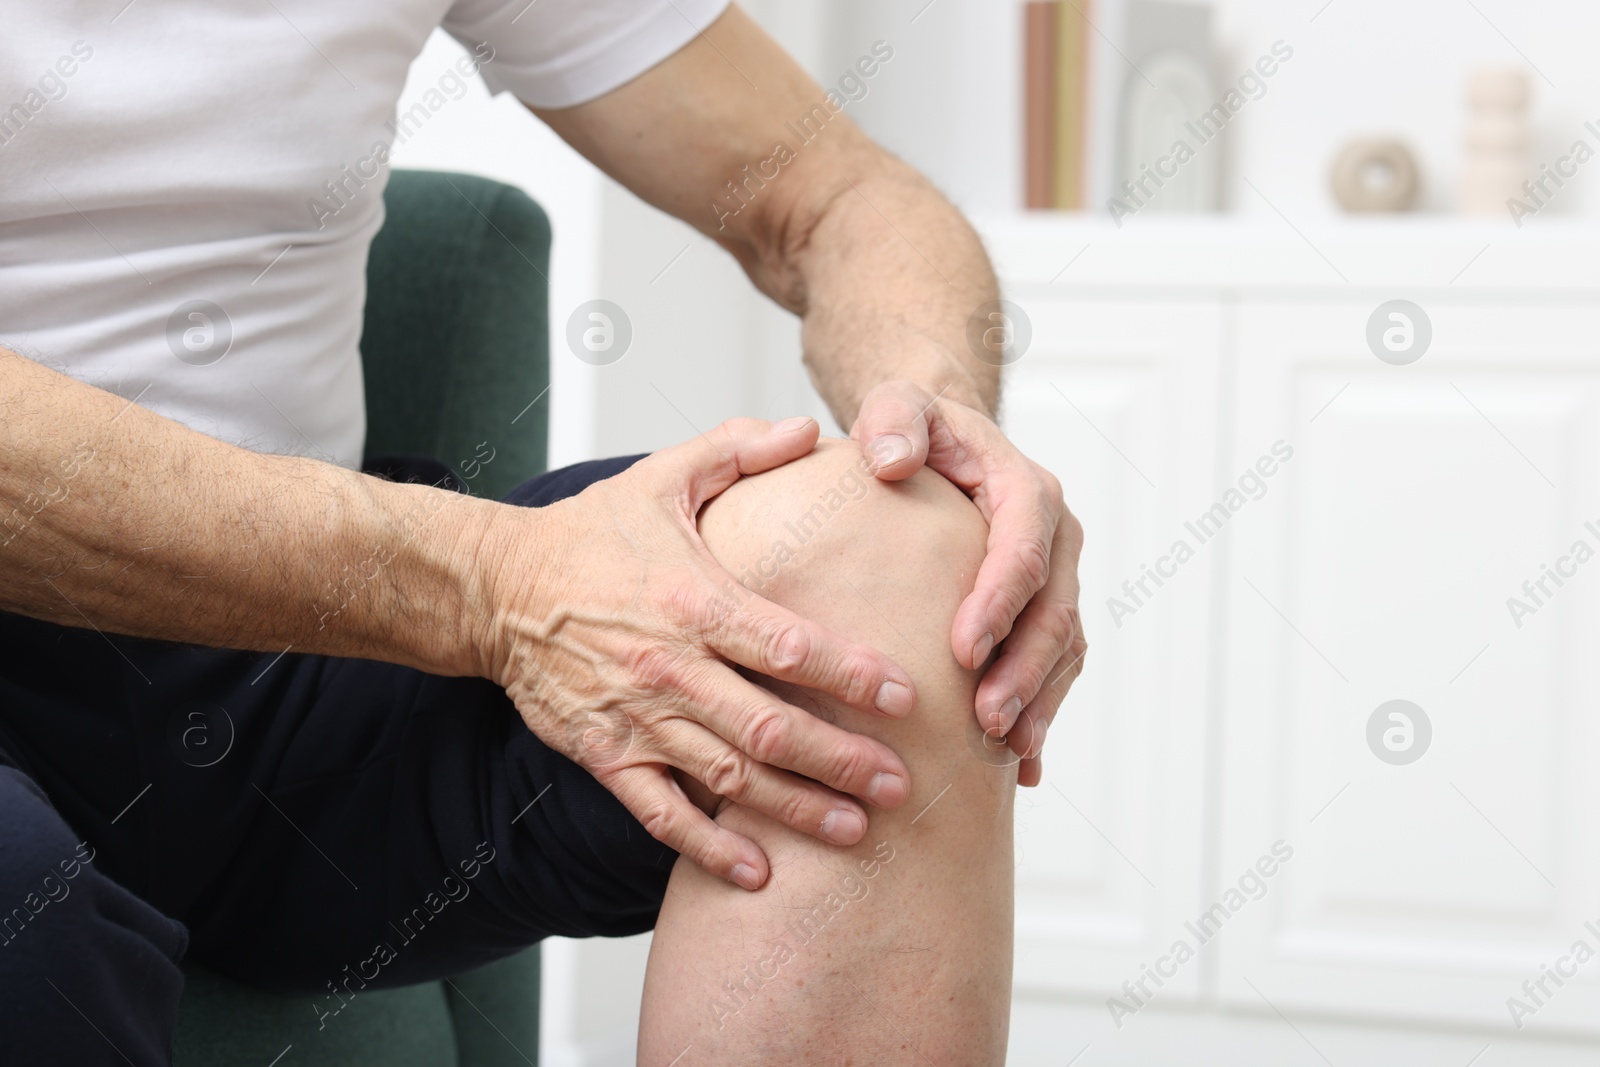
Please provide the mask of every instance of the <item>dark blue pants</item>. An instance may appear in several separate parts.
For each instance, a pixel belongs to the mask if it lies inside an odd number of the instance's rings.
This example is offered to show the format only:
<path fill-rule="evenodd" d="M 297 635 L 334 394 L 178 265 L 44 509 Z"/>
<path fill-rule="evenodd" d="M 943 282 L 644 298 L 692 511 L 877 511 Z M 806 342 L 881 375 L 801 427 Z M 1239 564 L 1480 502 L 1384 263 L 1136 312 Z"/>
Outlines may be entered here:
<path fill-rule="evenodd" d="M 675 854 L 656 842 L 594 778 L 531 735 L 501 689 L 482 679 L 446 678 L 374 661 L 219 650 L 111 635 L 0 613 L 0 1060 L 7 1064 L 166 1064 L 170 1058 L 183 954 L 229 976 L 263 987 L 324 993 L 356 976 L 363 988 L 380 988 L 461 973 L 554 934 L 621 936 L 652 928 Z M 534 479 L 506 498 L 519 506 L 541 506 L 571 495 L 631 464 L 632 459 L 586 463 Z"/>

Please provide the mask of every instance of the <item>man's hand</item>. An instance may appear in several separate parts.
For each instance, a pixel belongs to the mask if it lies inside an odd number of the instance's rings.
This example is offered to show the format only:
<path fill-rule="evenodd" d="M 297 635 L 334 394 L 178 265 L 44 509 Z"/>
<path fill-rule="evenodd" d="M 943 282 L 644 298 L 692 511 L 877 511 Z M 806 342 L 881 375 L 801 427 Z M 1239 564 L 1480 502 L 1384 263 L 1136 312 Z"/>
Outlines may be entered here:
<path fill-rule="evenodd" d="M 716 562 L 696 530 L 701 506 L 742 476 L 763 472 L 810 453 L 820 432 L 814 419 L 793 419 L 774 425 L 744 418 L 730 421 L 698 439 L 661 452 L 563 502 L 538 510 L 502 509 L 484 550 L 500 560 L 492 582 L 496 618 L 486 641 L 485 675 L 505 687 L 533 733 L 584 767 L 621 799 L 652 835 L 713 874 L 752 890 L 765 883 L 769 865 L 756 842 L 719 826 L 687 797 L 672 771 L 678 769 L 718 794 L 833 844 L 852 845 L 865 833 L 865 811 L 848 794 L 884 808 L 897 807 L 909 794 L 909 773 L 887 746 L 824 722 L 742 677 L 733 665 L 833 696 L 860 710 L 896 717 L 910 713 L 915 697 L 909 676 L 885 655 L 840 637 L 748 591 Z"/>
<path fill-rule="evenodd" d="M 863 401 L 850 437 L 861 445 L 879 478 L 899 481 L 926 465 L 967 491 L 990 524 L 988 553 L 973 590 L 956 615 L 950 640 L 957 660 L 976 670 L 998 647 L 1001 653 L 983 677 L 975 702 L 981 727 L 998 738 L 1002 733 L 1022 761 L 1019 784 L 1037 785 L 1041 774 L 1040 756 L 1049 723 L 1082 668 L 1087 645 L 1081 626 L 1077 569 L 1083 538 L 1081 527 L 1064 505 L 1059 480 L 1019 452 L 985 414 L 954 401 L 932 397 L 914 382 L 896 381 L 876 386 Z"/>

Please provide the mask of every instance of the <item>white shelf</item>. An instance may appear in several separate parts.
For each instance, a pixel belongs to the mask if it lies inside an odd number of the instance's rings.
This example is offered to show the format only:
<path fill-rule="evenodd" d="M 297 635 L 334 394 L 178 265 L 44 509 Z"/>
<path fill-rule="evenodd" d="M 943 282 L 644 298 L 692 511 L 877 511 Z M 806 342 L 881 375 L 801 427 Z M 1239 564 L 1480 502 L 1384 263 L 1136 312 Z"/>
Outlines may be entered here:
<path fill-rule="evenodd" d="M 1600 294 L 1600 224 L 1571 218 L 1534 220 L 1519 230 L 1507 220 L 1420 215 L 1288 222 L 1274 215 L 1145 216 L 1126 219 L 1120 229 L 1101 213 L 1038 213 L 989 216 L 976 220 L 1008 291 L 1020 297 L 1059 291 L 1135 288 L 1145 293 L 1191 289 L 1199 295 L 1228 290 L 1275 292 L 1366 290 L 1421 292 L 1442 299 L 1474 299 L 1489 290 L 1523 299 L 1572 298 L 1574 292 Z"/>

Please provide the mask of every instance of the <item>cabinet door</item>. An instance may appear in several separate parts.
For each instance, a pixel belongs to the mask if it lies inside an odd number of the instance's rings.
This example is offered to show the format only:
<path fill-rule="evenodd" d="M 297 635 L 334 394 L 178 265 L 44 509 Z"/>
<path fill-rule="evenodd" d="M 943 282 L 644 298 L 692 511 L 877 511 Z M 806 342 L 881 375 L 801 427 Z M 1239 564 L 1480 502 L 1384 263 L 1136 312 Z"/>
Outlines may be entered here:
<path fill-rule="evenodd" d="M 1408 366 L 1384 363 L 1368 348 L 1368 323 L 1380 300 L 1312 305 L 1244 306 L 1228 473 L 1236 478 L 1280 442 L 1294 453 L 1225 523 L 1229 550 L 1223 845 L 1218 897 L 1279 840 L 1294 853 L 1257 891 L 1252 878 L 1239 910 L 1220 915 L 1220 995 L 1242 1008 L 1456 1021 L 1512 1033 L 1512 996 L 1526 1003 L 1525 1033 L 1567 1028 L 1600 1033 L 1600 962 L 1576 968 L 1575 943 L 1600 953 L 1600 849 L 1596 846 L 1600 619 L 1600 503 L 1600 310 L 1575 306 L 1439 300 L 1425 308 L 1433 335 L 1426 353 Z M 1521 988 L 1547 965 L 1576 973 L 1534 998 Z"/>
<path fill-rule="evenodd" d="M 1179 923 L 1194 907 L 1199 879 L 1203 726 L 1207 687 L 1205 631 L 1210 612 L 1208 559 L 1163 565 L 1171 574 L 1159 586 L 1143 572 L 1166 556 L 1185 516 L 1209 497 L 1214 448 L 1219 313 L 1215 305 L 1064 299 L 1025 299 L 1034 332 L 1033 346 L 1008 376 L 1003 423 L 1019 447 L 1061 478 L 1069 505 L 1087 530 L 1081 608 L 1090 645 L 1087 667 L 1050 731 L 1042 786 L 1018 792 L 1017 988 L 1026 995 L 1077 993 L 1099 1001 L 1165 952 Z M 1166 983 L 1159 996 L 1171 1003 L 1194 998 L 1198 982 L 1193 969 Z M 1121 585 L 1142 580 L 1146 589 L 1133 602 Z M 1107 605 L 1114 595 L 1132 610 L 1112 613 Z"/>

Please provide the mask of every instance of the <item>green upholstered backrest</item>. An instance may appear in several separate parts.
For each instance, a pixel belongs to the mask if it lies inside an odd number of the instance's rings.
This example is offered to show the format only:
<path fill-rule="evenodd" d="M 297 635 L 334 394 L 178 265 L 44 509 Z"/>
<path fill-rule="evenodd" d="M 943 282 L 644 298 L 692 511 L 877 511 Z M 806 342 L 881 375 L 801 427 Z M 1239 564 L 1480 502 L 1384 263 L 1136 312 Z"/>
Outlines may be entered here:
<path fill-rule="evenodd" d="M 549 221 L 536 203 L 511 186 L 468 175 L 396 170 L 385 191 L 387 221 L 372 245 L 362 351 L 368 409 L 367 455 L 424 455 L 448 462 L 476 495 L 497 497 L 545 468 L 548 413 L 548 303 Z M 175 1048 L 176 1067 L 267 1066 L 282 1054 L 281 1067 L 525 1067 L 538 1061 L 539 955 L 536 948 L 452 980 L 360 995 L 337 1015 L 319 1023 L 314 997 L 261 992 L 197 967 L 187 966 Z"/>
<path fill-rule="evenodd" d="M 547 457 L 549 360 L 548 270 L 551 233 L 546 214 L 519 189 L 483 178 L 443 172 L 394 171 L 384 196 L 389 218 L 373 243 L 368 270 L 368 299 L 361 345 L 368 407 L 367 455 L 427 455 L 452 465 L 475 495 L 498 497 L 544 469 Z"/>

